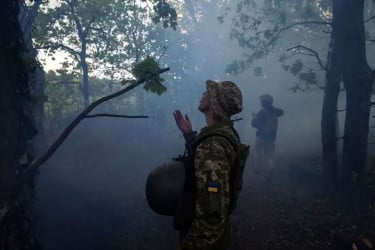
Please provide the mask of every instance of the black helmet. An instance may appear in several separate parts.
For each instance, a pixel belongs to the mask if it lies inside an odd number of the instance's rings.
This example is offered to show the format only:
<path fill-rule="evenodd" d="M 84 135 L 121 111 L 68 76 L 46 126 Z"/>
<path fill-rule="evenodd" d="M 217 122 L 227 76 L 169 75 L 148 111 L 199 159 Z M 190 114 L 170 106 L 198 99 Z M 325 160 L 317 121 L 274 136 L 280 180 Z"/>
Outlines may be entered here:
<path fill-rule="evenodd" d="M 272 95 L 268 94 L 264 94 L 259 97 L 259 98 L 261 102 L 267 104 L 272 105 L 273 103 L 273 99 Z"/>
<path fill-rule="evenodd" d="M 148 176 L 146 184 L 146 195 L 148 203 L 152 210 L 161 215 L 174 216 L 176 211 L 177 203 L 182 194 L 184 184 L 185 176 L 185 171 L 183 163 L 175 161 L 171 161 L 160 166 L 153 170 Z"/>

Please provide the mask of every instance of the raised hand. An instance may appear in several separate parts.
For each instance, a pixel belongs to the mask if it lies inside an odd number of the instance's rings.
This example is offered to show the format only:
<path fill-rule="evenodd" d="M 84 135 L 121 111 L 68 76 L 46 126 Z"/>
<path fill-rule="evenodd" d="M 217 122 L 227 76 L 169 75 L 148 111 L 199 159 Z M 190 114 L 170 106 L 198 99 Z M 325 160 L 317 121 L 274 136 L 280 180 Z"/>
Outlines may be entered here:
<path fill-rule="evenodd" d="M 181 110 L 175 110 L 175 112 L 173 113 L 175 121 L 178 127 L 183 134 L 185 134 L 191 132 L 192 132 L 192 126 L 188 116 L 185 113 L 185 116 L 182 115 L 180 111 Z"/>

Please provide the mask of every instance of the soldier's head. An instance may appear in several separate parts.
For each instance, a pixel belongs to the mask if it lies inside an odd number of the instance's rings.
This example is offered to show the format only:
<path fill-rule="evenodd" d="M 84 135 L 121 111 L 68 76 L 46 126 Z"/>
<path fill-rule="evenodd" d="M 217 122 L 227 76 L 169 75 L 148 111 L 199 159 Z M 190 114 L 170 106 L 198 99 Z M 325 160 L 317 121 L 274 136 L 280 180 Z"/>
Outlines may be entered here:
<path fill-rule="evenodd" d="M 266 108 L 272 106 L 273 102 L 273 97 L 269 94 L 264 94 L 259 97 L 261 105 L 261 106 Z"/>
<path fill-rule="evenodd" d="M 230 81 L 217 82 L 209 80 L 207 80 L 206 83 L 207 92 L 204 93 L 200 104 L 199 109 L 203 112 L 211 109 L 214 115 L 214 119 L 218 121 L 226 120 L 230 120 L 231 116 L 238 113 L 242 111 L 242 95 L 240 90 L 236 84 Z"/>

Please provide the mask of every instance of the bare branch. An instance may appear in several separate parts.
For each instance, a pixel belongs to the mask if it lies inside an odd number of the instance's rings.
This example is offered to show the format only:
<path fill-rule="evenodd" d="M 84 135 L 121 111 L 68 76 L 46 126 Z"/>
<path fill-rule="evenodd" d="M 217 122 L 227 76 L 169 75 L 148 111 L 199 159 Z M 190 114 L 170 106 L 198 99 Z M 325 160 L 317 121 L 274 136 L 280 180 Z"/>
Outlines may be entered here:
<path fill-rule="evenodd" d="M 52 155 L 59 147 L 78 124 L 96 107 L 100 104 L 104 102 L 119 96 L 144 83 L 148 79 L 141 79 L 133 84 L 128 85 L 128 86 L 121 90 L 112 94 L 101 98 L 92 103 L 81 112 L 65 129 L 62 133 L 56 140 L 40 158 L 34 160 L 24 173 L 17 181 L 16 187 L 14 191 L 15 194 L 19 193 L 23 185 L 31 181 L 34 175 L 40 166 L 48 160 Z M 169 68 L 165 68 L 159 70 L 158 74 L 165 73 L 163 72 L 169 71 Z"/>
<path fill-rule="evenodd" d="M 319 56 L 318 52 L 312 49 L 302 45 L 297 45 L 297 46 L 287 49 L 287 51 L 296 50 L 298 51 L 303 50 L 309 51 L 312 54 L 308 54 L 300 52 L 299 53 L 306 55 L 312 56 L 316 58 L 318 63 L 323 70 L 327 71 L 327 67 L 323 62 Z"/>
<path fill-rule="evenodd" d="M 97 18 L 93 17 L 89 20 L 89 21 L 86 28 L 83 30 L 83 32 L 85 36 L 86 37 L 91 29 L 91 25 L 95 20 Z"/>
<path fill-rule="evenodd" d="M 70 1 L 72 2 L 68 2 L 69 8 L 70 6 L 71 13 L 73 17 L 73 19 L 76 25 L 76 28 L 78 32 L 79 37 L 81 40 L 81 41 L 85 38 L 85 34 L 82 27 L 81 23 L 75 12 L 75 8 L 77 4 L 77 1 Z"/>
<path fill-rule="evenodd" d="M 277 32 L 279 34 L 284 31 L 288 30 L 296 26 L 311 25 L 332 25 L 332 23 L 331 22 L 317 21 L 305 21 L 303 22 L 299 22 L 293 23 L 289 25 L 285 26 L 282 28 L 275 30 L 266 30 L 260 31 L 256 33 L 258 35 L 267 32 Z"/>
<path fill-rule="evenodd" d="M 50 45 L 42 46 L 41 49 L 60 49 L 64 50 L 72 55 L 76 57 L 79 57 L 80 56 L 80 52 L 66 45 L 62 44 L 52 44 L 54 45 Z"/>
<path fill-rule="evenodd" d="M 332 25 L 332 22 L 316 21 L 306 21 L 302 22 L 297 22 L 284 27 L 278 30 L 279 31 L 283 31 L 291 28 L 296 26 L 311 25 Z"/>
<path fill-rule="evenodd" d="M 363 21 L 365 22 L 363 23 L 366 23 L 374 19 L 375 19 L 375 15 L 372 16 L 367 19 Z"/>
<path fill-rule="evenodd" d="M 102 117 L 108 117 L 125 118 L 149 118 L 149 116 L 134 116 L 124 115 L 108 114 L 96 114 L 92 115 L 86 115 L 85 118 L 89 118 Z"/>

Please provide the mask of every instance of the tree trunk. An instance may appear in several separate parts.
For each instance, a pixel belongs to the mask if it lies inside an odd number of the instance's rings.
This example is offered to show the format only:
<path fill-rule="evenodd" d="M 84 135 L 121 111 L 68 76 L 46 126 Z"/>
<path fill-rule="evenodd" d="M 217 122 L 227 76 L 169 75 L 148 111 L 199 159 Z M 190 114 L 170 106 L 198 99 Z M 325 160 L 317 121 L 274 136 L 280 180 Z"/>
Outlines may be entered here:
<path fill-rule="evenodd" d="M 33 145 L 37 152 L 41 152 L 45 150 L 46 146 L 46 139 L 44 135 L 44 128 L 45 114 L 44 109 L 45 89 L 45 73 L 41 67 L 37 66 L 35 69 L 30 68 L 28 78 L 29 79 L 28 86 L 30 91 L 31 99 L 34 101 L 32 107 L 32 112 L 34 119 L 34 123 L 36 128 L 39 134 L 34 138 Z M 19 22 L 23 35 L 27 50 L 28 57 L 32 58 L 36 58 L 38 53 L 33 45 L 32 34 L 32 30 L 33 24 L 38 13 L 39 8 L 43 0 L 34 0 L 32 6 L 27 6 L 24 0 L 19 0 L 20 8 L 19 18 Z"/>
<path fill-rule="evenodd" d="M 83 74 L 82 79 L 82 90 L 84 103 L 84 107 L 87 107 L 89 104 L 89 87 L 88 70 L 88 66 L 86 62 L 84 61 L 82 64 L 82 70 Z"/>
<path fill-rule="evenodd" d="M 363 17 L 364 0 L 336 0 L 334 7 L 339 14 L 338 16 L 340 28 L 340 37 L 343 44 L 344 57 L 343 64 L 343 80 L 345 85 L 347 96 L 344 137 L 343 154 L 342 163 L 343 161 L 342 172 L 343 183 L 346 184 L 352 180 L 352 172 L 356 171 L 361 178 L 365 172 L 365 166 L 367 155 L 367 149 L 371 100 L 370 101 L 372 84 L 374 76 L 372 71 L 367 62 L 366 57 L 365 39 Z"/>
<path fill-rule="evenodd" d="M 7 201 L 15 184 L 16 178 L 17 155 L 20 151 L 21 141 L 22 139 L 19 134 L 21 130 L 21 115 L 27 95 L 27 71 L 22 60 L 24 49 L 22 35 L 18 21 L 18 12 L 19 10 L 18 1 L 8 0 L 0 1 L 0 86 L 0 115 L 1 119 L 0 126 L 0 207 Z"/>
<path fill-rule="evenodd" d="M 89 104 L 89 84 L 88 69 L 88 65 L 86 59 L 86 44 L 85 40 L 82 40 L 82 49 L 80 58 L 82 70 L 82 91 L 84 103 L 84 107 L 87 107 Z"/>
<path fill-rule="evenodd" d="M 328 68 L 326 74 L 326 83 L 324 91 L 323 110 L 322 109 L 321 128 L 322 151 L 323 165 L 323 175 L 327 181 L 329 183 L 335 186 L 337 185 L 338 177 L 337 154 L 337 105 L 340 88 L 341 74 L 340 76 L 341 61 L 340 54 L 335 45 L 334 34 L 332 34 L 329 52 L 327 58 L 327 64 Z"/>

